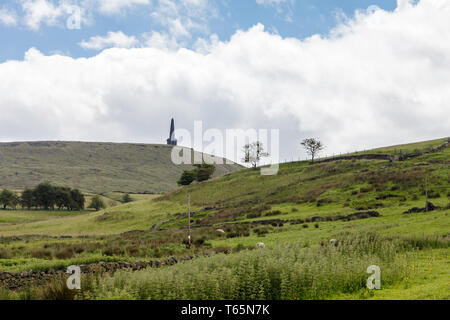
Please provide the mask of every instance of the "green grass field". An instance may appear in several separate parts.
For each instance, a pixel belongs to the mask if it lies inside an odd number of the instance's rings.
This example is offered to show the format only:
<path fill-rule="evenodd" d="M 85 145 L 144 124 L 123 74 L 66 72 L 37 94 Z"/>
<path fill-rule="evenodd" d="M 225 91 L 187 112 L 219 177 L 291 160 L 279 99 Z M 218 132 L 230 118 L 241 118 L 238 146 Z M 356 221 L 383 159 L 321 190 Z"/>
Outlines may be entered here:
<path fill-rule="evenodd" d="M 133 261 L 190 254 L 212 254 L 214 256 L 201 258 L 160 269 L 148 269 L 130 274 L 125 270 L 99 281 L 86 280 L 87 289 L 78 295 L 78 299 L 128 299 L 238 298 L 249 299 L 265 298 L 286 299 L 449 299 L 450 271 L 450 147 L 440 151 L 402 161 L 364 160 L 345 160 L 313 164 L 305 161 L 282 164 L 276 176 L 261 176 L 258 170 L 245 169 L 151 198 L 136 195 L 133 203 L 119 204 L 121 194 L 105 192 L 104 197 L 116 202 L 113 206 L 98 212 L 54 212 L 0 211 L 0 270 L 7 271 L 43 270 L 99 261 Z M 381 290 L 372 291 L 365 288 L 365 267 L 380 263 L 384 279 Z M 193 245 L 189 250 L 185 245 L 187 220 L 186 205 L 188 192 L 191 196 Z M 402 146 L 404 150 L 427 150 L 443 143 L 445 139 Z M 403 213 L 414 207 L 424 208 L 426 195 L 437 209 L 427 212 Z M 380 217 L 343 218 L 354 213 L 376 211 Z M 20 293 L 2 292 L 0 297 L 20 298 Z M 198 283 L 198 290 L 189 287 L 185 279 L 190 279 Z M 282 221 L 262 225 L 260 221 L 274 219 Z M 255 249 L 258 242 L 265 243 L 265 249 Z M 397 147 L 383 148 L 383 152 L 393 152 Z M 339 246 L 330 245 L 330 239 L 337 239 Z M 219 285 L 229 278 L 226 288 Z M 198 270 L 201 275 L 194 275 L 190 270 Z M 261 287 L 255 288 L 251 283 L 261 283 Z"/>

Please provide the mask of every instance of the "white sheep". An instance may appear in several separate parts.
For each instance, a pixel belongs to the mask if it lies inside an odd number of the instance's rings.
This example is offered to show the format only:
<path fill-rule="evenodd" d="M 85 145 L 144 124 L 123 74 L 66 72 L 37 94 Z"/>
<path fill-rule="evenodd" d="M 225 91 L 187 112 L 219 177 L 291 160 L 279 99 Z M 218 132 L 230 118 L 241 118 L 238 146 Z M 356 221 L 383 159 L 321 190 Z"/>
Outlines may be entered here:
<path fill-rule="evenodd" d="M 217 229 L 216 231 L 220 233 L 224 233 L 226 232 L 222 229 Z"/>
<path fill-rule="evenodd" d="M 265 246 L 265 244 L 261 242 L 259 242 L 256 244 L 257 248 L 264 248 Z"/>

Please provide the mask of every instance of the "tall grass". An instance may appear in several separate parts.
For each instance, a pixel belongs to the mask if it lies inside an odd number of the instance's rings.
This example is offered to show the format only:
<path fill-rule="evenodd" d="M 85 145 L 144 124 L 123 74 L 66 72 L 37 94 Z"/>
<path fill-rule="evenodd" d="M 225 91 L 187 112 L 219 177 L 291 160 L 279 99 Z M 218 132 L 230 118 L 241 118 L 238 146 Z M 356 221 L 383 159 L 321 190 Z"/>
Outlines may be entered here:
<path fill-rule="evenodd" d="M 324 243 L 320 246 L 309 248 L 300 243 L 282 244 L 275 247 L 242 252 L 231 255 L 220 254 L 209 258 L 203 258 L 162 269 L 149 269 L 132 273 L 127 271 L 120 271 L 113 276 L 104 278 L 97 282 L 90 281 L 88 285 L 77 298 L 112 299 L 154 299 L 158 300 L 173 299 L 242 299 L 246 300 L 259 299 L 322 299 L 339 292 L 350 293 L 365 290 L 367 277 L 366 268 L 371 265 L 379 265 L 382 272 L 382 286 L 388 285 L 407 277 L 412 262 L 400 241 L 389 241 L 374 236 L 361 235 L 340 239 L 334 244 Z"/>

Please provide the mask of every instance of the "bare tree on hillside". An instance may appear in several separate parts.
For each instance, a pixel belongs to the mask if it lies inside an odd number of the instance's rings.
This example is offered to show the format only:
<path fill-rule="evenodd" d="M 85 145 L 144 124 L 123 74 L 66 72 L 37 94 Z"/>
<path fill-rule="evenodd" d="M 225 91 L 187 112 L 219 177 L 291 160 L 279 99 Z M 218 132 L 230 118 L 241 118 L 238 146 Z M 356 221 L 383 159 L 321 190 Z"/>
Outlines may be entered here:
<path fill-rule="evenodd" d="M 301 143 L 301 144 L 305 149 L 307 153 L 311 156 L 312 160 L 313 163 L 315 158 L 319 153 L 319 152 L 325 148 L 325 147 L 322 142 L 317 139 L 313 138 L 307 138 L 309 139 L 304 139 Z"/>
<path fill-rule="evenodd" d="M 268 153 L 264 151 L 263 143 L 259 141 L 255 141 L 257 142 L 246 144 L 243 148 L 244 156 L 242 159 L 244 163 L 250 163 L 254 169 L 256 168 L 258 164 L 262 157 L 266 157 L 270 155 Z"/>

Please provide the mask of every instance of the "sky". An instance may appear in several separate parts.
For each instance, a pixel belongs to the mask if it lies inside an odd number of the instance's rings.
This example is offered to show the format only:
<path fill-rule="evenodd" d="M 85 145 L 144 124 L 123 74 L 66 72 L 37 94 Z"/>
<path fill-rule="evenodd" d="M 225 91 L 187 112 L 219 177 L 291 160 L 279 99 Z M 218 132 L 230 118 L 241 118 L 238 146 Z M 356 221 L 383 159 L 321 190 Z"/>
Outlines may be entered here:
<path fill-rule="evenodd" d="M 280 133 L 280 160 L 306 157 L 300 145 L 302 138 L 316 137 L 326 144 L 325 155 L 450 136 L 450 0 L 345 0 L 178 0 L 7 0 L 0 3 L 0 141 L 63 140 L 164 143 L 168 135 L 170 120 L 174 116 L 176 127 L 193 131 L 194 120 L 202 120 L 204 129 L 278 129 Z"/>

